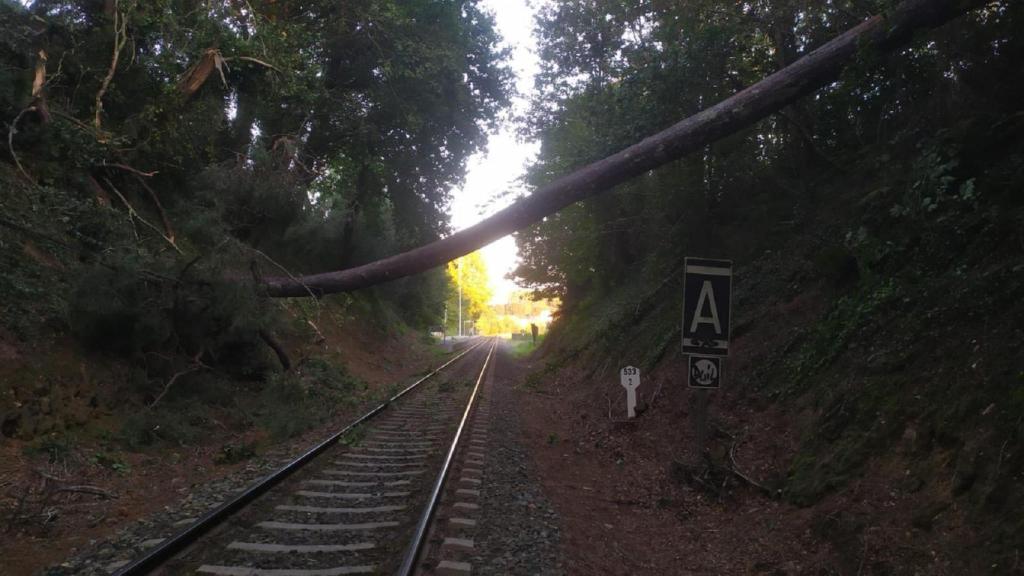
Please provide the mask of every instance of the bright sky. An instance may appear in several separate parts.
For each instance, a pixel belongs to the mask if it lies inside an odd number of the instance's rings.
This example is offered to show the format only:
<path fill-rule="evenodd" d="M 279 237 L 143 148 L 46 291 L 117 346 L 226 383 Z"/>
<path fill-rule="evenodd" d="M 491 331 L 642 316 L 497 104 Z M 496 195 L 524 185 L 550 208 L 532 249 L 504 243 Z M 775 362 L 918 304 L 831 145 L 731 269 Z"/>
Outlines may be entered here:
<path fill-rule="evenodd" d="M 455 230 L 461 230 L 508 205 L 516 195 L 507 193 L 522 188 L 518 181 L 527 164 L 537 155 L 540 146 L 535 142 L 518 142 L 513 126 L 505 124 L 498 133 L 490 136 L 486 152 L 473 156 L 468 163 L 468 174 L 463 188 L 453 190 L 450 210 L 452 225 Z M 527 99 L 533 88 L 533 78 L 538 68 L 534 41 L 532 34 L 534 12 L 528 4 L 529 0 L 483 0 L 483 6 L 495 15 L 498 29 L 508 46 L 512 48 L 512 67 L 517 76 L 516 84 L 519 94 L 513 104 L 517 112 L 523 111 L 527 105 Z M 507 236 L 482 249 L 482 254 L 487 265 L 494 294 L 491 302 L 502 303 L 507 301 L 509 293 L 516 289 L 515 284 L 504 277 L 515 267 L 517 256 L 515 244 L 511 236 Z"/>

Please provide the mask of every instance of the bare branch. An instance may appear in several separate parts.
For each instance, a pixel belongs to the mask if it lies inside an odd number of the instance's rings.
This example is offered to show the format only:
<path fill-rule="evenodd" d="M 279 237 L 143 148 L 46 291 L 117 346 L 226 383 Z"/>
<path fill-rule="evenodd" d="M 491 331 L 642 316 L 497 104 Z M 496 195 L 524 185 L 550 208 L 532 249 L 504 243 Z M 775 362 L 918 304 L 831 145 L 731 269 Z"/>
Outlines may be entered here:
<path fill-rule="evenodd" d="M 273 265 L 286 274 L 288 278 L 302 286 L 302 280 L 294 275 L 286 268 L 280 264 L 263 252 L 255 248 L 242 243 L 240 245 L 264 258 Z M 310 287 L 306 286 L 306 295 L 312 297 L 317 301 L 318 296 Z"/>
<path fill-rule="evenodd" d="M 52 493 L 80 493 L 98 496 L 108 499 L 115 499 L 117 496 L 107 491 L 97 487 L 88 485 L 81 485 L 77 486 L 70 486 L 55 488 Z"/>
<path fill-rule="evenodd" d="M 281 69 L 271 64 L 253 57 L 243 56 L 237 56 L 233 57 L 224 59 L 226 61 L 234 60 L 235 59 L 247 61 L 255 63 L 271 69 L 280 73 L 284 73 Z"/>
<path fill-rule="evenodd" d="M 35 182 L 23 167 L 15 151 L 13 143 L 13 138 L 17 131 L 16 126 L 24 114 L 36 111 L 36 106 L 31 106 L 20 111 L 9 126 L 8 133 L 8 145 L 10 153 L 19 171 L 30 183 L 35 184 Z"/>
<path fill-rule="evenodd" d="M 165 385 L 162 391 L 148 407 L 152 409 L 164 398 L 171 388 L 179 378 L 186 375 L 199 370 L 203 368 L 203 366 L 197 364 L 174 374 Z"/>
<path fill-rule="evenodd" d="M 164 208 L 155 190 L 145 182 L 145 181 L 140 175 L 136 174 L 136 178 L 139 183 L 148 193 L 160 216 L 164 229 L 164 237 L 174 245 L 176 236 L 172 226 Z"/>
<path fill-rule="evenodd" d="M 736 443 L 734 442 L 730 445 L 729 455 L 731 464 L 730 471 L 739 478 L 745 481 L 749 484 L 759 489 L 768 495 L 772 496 L 771 490 L 746 475 L 740 470 L 735 457 L 735 451 Z"/>
<path fill-rule="evenodd" d="M 46 73 L 47 53 L 43 50 L 39 50 L 37 62 L 33 81 L 31 94 L 33 98 L 39 97 L 42 93 L 43 88 L 46 82 Z"/>
<path fill-rule="evenodd" d="M 57 116 L 65 119 L 71 122 L 86 132 L 96 137 L 98 133 L 96 129 L 90 126 L 84 122 L 70 115 L 59 110 L 53 110 L 52 113 Z"/>
<path fill-rule="evenodd" d="M 138 176 L 147 177 L 152 177 L 159 173 L 158 171 L 144 172 L 128 165 L 117 163 L 109 163 L 104 161 L 100 166 L 120 169 L 134 174 Z"/>
<path fill-rule="evenodd" d="M 137 219 L 139 221 L 155 232 L 169 244 L 174 250 L 183 255 L 182 251 L 176 244 L 173 238 L 164 235 L 159 228 L 140 216 L 134 208 L 113 184 L 109 179 L 104 178 L 104 181 L 121 201 L 125 206 L 128 211 L 129 219 L 133 221 Z"/>
<path fill-rule="evenodd" d="M 114 36 L 113 49 L 111 63 L 109 69 L 95 97 L 94 116 L 93 126 L 98 131 L 101 127 L 101 113 L 103 109 L 102 99 L 108 89 L 111 82 L 115 74 L 121 52 L 124 46 L 127 42 L 127 17 L 117 10 L 117 0 L 113 1 Z"/>

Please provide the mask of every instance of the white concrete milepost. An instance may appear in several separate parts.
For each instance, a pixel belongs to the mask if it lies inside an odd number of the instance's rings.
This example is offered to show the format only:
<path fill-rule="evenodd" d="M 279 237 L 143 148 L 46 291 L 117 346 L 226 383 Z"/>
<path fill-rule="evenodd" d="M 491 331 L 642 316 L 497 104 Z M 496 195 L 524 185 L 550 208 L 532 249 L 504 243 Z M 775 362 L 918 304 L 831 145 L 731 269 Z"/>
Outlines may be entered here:
<path fill-rule="evenodd" d="M 620 372 L 620 382 L 623 388 L 625 388 L 627 396 L 627 414 L 630 419 L 635 418 L 636 414 L 636 391 L 640 383 L 640 370 L 632 366 L 626 366 Z"/>

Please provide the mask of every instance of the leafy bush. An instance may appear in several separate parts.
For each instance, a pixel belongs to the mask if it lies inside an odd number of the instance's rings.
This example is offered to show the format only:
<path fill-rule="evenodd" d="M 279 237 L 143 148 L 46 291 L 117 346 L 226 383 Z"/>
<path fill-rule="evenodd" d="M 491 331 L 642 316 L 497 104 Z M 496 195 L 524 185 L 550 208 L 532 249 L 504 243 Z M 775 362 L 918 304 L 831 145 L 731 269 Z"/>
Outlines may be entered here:
<path fill-rule="evenodd" d="M 262 414 L 257 423 L 268 430 L 273 437 L 286 438 L 295 436 L 321 423 L 336 413 L 338 408 L 352 404 L 358 381 L 341 368 L 321 359 L 314 358 L 306 360 L 292 372 L 271 375 L 266 383 L 260 397 Z"/>
<path fill-rule="evenodd" d="M 260 376 L 268 366 L 258 332 L 273 320 L 269 303 L 259 297 L 249 284 L 224 277 L 220 259 L 206 266 L 199 263 L 186 272 L 174 269 L 174 263 L 152 258 L 134 251 L 124 250 L 87 269 L 79 281 L 70 303 L 70 320 L 73 331 L 83 344 L 95 350 L 143 362 L 153 377 L 166 377 L 179 368 L 157 362 L 148 354 L 174 354 L 215 363 L 230 373 L 245 376 Z"/>
<path fill-rule="evenodd" d="M 175 445 L 195 445 L 208 437 L 210 420 L 209 408 L 193 400 L 183 402 L 169 403 L 158 410 L 139 410 L 128 415 L 122 424 L 121 435 L 122 440 L 128 448 L 137 449 L 163 442 Z"/>
<path fill-rule="evenodd" d="M 884 308 L 894 302 L 901 294 L 900 286 L 891 279 L 839 299 L 825 318 L 817 325 L 797 352 L 786 359 L 786 373 L 789 380 L 786 392 L 791 393 L 802 391 L 808 382 L 808 378 L 822 368 L 827 366 L 840 354 L 845 350 L 851 339 L 861 331 L 870 330 L 871 323 L 880 323 L 884 321 Z"/>
<path fill-rule="evenodd" d="M 224 445 L 214 458 L 215 464 L 231 464 L 241 462 L 250 459 L 256 455 L 255 447 L 251 444 L 240 444 L 229 443 Z"/>

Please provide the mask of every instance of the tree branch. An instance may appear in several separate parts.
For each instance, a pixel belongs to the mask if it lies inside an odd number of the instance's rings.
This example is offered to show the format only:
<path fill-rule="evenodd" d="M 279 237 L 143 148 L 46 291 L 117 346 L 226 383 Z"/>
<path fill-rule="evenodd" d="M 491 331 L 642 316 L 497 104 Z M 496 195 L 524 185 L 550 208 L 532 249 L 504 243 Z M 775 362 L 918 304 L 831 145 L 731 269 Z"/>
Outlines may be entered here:
<path fill-rule="evenodd" d="M 261 328 L 258 332 L 260 337 L 274 352 L 282 366 L 285 372 L 290 371 L 292 365 L 288 355 L 282 344 L 267 330 Z"/>
<path fill-rule="evenodd" d="M 831 167 L 836 170 L 844 173 L 849 171 L 827 154 L 814 140 L 810 132 L 802 123 L 798 121 L 794 115 L 789 113 L 785 110 L 780 110 L 776 113 L 792 126 L 798 133 L 802 141 L 806 144 L 813 154 L 817 156 Z"/>
<path fill-rule="evenodd" d="M 193 372 L 200 370 L 203 366 L 199 365 L 195 365 L 174 374 L 165 385 L 162 391 L 149 406 L 149 409 L 153 409 L 165 396 L 169 392 L 171 388 L 179 378 Z"/>
<path fill-rule="evenodd" d="M 101 127 L 101 113 L 103 109 L 102 99 L 108 89 L 111 82 L 115 74 L 120 54 L 124 46 L 127 42 L 127 17 L 117 11 L 117 0 L 113 1 L 114 36 L 113 51 L 110 67 L 95 97 L 94 128 L 98 131 Z"/>
<path fill-rule="evenodd" d="M 284 73 L 281 69 L 271 64 L 256 58 L 247 56 L 234 56 L 236 57 L 225 58 L 224 61 L 238 60 L 242 60 L 252 62 L 263 66 L 271 69 L 279 73 Z"/>
<path fill-rule="evenodd" d="M 43 90 L 47 82 L 46 77 L 46 67 L 48 58 L 46 51 L 42 49 L 38 51 L 38 59 L 36 65 L 31 93 L 32 99 L 32 106 L 36 108 L 37 113 L 42 123 L 46 124 L 50 122 L 50 114 Z"/>
<path fill-rule="evenodd" d="M 175 240 L 176 235 L 164 208 L 157 194 L 153 188 L 147 184 L 140 174 L 136 174 L 136 178 L 139 183 L 148 193 L 159 214 L 165 232 L 164 235 L 167 240 L 176 246 Z"/>
<path fill-rule="evenodd" d="M 264 279 L 269 295 L 277 297 L 298 297 L 356 290 L 422 272 L 469 253 L 515 231 L 526 227 L 561 209 L 700 149 L 706 145 L 743 129 L 835 80 L 848 64 L 867 50 L 890 51 L 908 42 L 916 32 L 937 27 L 975 8 L 986 4 L 986 0 L 907 0 L 882 15 L 873 16 L 786 67 L 719 103 L 692 116 L 653 136 L 538 189 L 534 193 L 475 225 L 445 238 L 407 252 L 354 268 L 296 278 L 272 277 Z"/>
<path fill-rule="evenodd" d="M 106 167 L 115 168 L 129 172 L 142 177 L 152 177 L 159 173 L 157 171 L 145 172 L 125 164 L 104 162 L 99 166 Z"/>
<path fill-rule="evenodd" d="M 33 236 L 63 247 L 69 247 L 68 243 L 58 238 L 54 237 L 42 232 L 25 227 L 0 216 L 0 226 L 6 227 L 30 236 Z"/>
<path fill-rule="evenodd" d="M 176 244 L 173 237 L 166 236 L 160 229 L 141 216 L 113 184 L 109 179 L 104 178 L 104 180 L 110 188 L 125 206 L 128 211 L 129 220 L 133 221 L 137 219 L 164 239 L 177 252 L 183 255 L 182 251 Z"/>
<path fill-rule="evenodd" d="M 37 107 L 31 106 L 20 111 L 9 126 L 8 133 L 8 145 L 11 156 L 14 161 L 16 166 L 20 172 L 32 185 L 36 183 L 24 169 L 15 151 L 13 143 L 13 138 L 17 131 L 16 126 L 24 114 L 35 111 Z"/>

